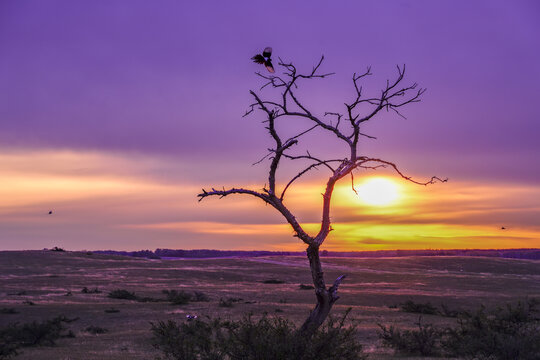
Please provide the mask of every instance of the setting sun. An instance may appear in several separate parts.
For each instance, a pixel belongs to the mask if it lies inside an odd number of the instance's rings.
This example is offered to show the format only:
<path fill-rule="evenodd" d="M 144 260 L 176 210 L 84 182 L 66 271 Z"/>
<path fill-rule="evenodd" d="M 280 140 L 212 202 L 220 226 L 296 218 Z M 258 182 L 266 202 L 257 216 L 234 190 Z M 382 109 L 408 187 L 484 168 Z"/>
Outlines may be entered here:
<path fill-rule="evenodd" d="M 391 180 L 379 177 L 370 178 L 365 181 L 356 187 L 360 200 L 365 203 L 374 206 L 386 206 L 395 203 L 399 197 L 399 192 L 398 185 Z"/>

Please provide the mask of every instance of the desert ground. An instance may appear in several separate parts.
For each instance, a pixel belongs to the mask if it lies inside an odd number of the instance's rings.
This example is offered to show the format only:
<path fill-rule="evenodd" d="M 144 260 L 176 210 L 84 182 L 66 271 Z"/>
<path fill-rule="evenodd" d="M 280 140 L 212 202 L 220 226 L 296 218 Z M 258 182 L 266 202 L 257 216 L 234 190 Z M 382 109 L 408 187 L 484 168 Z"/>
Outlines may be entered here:
<path fill-rule="evenodd" d="M 236 319 L 248 313 L 259 316 L 265 313 L 285 317 L 299 323 L 307 316 L 315 301 L 313 290 L 301 290 L 299 284 L 311 284 L 308 261 L 302 257 L 279 257 L 155 260 L 96 254 L 88 252 L 21 251 L 0 251 L 0 308 L 15 309 L 14 313 L 0 313 L 0 328 L 14 322 L 23 323 L 48 319 L 60 315 L 79 319 L 66 325 L 76 334 L 74 338 L 60 339 L 54 347 L 25 348 L 15 359 L 65 360 L 70 359 L 90 360 L 153 359 L 159 355 L 150 344 L 150 323 L 165 320 L 185 321 L 186 315 L 209 316 Z M 322 258 L 328 284 L 341 274 L 348 274 L 340 289 L 341 298 L 333 310 L 334 315 L 342 314 L 347 308 L 353 308 L 350 317 L 359 323 L 359 339 L 372 359 L 393 359 L 392 350 L 381 348 L 377 335 L 378 323 L 412 329 L 419 315 L 401 311 L 397 305 L 409 300 L 461 310 L 476 309 L 481 304 L 496 306 L 528 297 L 540 298 L 540 261 L 474 257 L 403 257 L 399 258 Z M 165 301 L 145 302 L 108 298 L 108 293 L 116 289 L 125 289 L 141 297 L 164 299 L 163 290 L 202 291 L 211 299 L 207 302 L 194 302 L 184 305 L 173 305 Z M 423 322 L 443 324 L 456 320 L 436 315 L 423 315 Z M 103 334 L 92 334 L 83 330 L 90 326 L 97 326 L 109 330 Z M 219 307 L 220 299 L 236 299 L 232 307 Z M 101 291 L 96 293 L 82 293 L 84 287 Z M 272 279 L 277 283 L 263 283 Z"/>

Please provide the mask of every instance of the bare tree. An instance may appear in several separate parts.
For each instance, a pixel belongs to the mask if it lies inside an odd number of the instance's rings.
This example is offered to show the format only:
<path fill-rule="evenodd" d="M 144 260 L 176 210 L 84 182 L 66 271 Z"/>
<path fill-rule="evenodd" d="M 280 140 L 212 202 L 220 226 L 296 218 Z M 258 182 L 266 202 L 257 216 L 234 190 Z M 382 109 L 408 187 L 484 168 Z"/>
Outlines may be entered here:
<path fill-rule="evenodd" d="M 354 95 L 352 101 L 344 104 L 344 112 L 325 112 L 322 117 L 307 108 L 297 94 L 298 85 L 302 81 L 309 79 L 324 78 L 333 74 L 319 72 L 324 56 L 320 60 L 310 73 L 301 74 L 292 63 L 286 63 L 280 58 L 278 64 L 283 70 L 283 76 L 256 74 L 265 80 L 261 89 L 268 87 L 279 92 L 278 100 L 263 100 L 255 91 L 249 91 L 254 100 L 244 116 L 250 115 L 256 108 L 265 114 L 266 129 L 273 140 L 274 146 L 259 163 L 266 159 L 270 161 L 267 184 L 259 191 L 241 188 L 203 190 L 198 196 L 200 201 L 206 197 L 217 196 L 221 198 L 233 194 L 243 194 L 257 197 L 274 208 L 283 215 L 294 231 L 294 235 L 306 244 L 317 303 L 301 328 L 301 331 L 313 331 L 323 323 L 335 302 L 339 299 L 338 288 L 345 276 L 339 276 L 330 287 L 326 286 L 318 250 L 332 229 L 330 214 L 331 199 L 335 183 L 350 175 L 354 191 L 354 182 L 353 171 L 363 169 L 391 168 L 405 180 L 421 185 L 431 184 L 437 181 L 446 182 L 434 176 L 429 181 L 419 182 L 401 172 L 393 162 L 364 156 L 358 154 L 358 145 L 362 137 L 375 138 L 361 132 L 361 125 L 375 118 L 382 110 L 392 111 L 401 116 L 400 109 L 409 104 L 418 102 L 426 89 L 418 88 L 416 83 L 404 86 L 405 67 L 397 66 L 397 77 L 392 81 L 388 80 L 378 97 L 364 97 L 360 83 L 366 77 L 372 75 L 369 67 L 363 74 L 353 74 Z M 293 183 L 308 172 L 319 167 L 328 169 L 329 173 L 323 198 L 321 227 L 317 234 L 308 234 L 285 204 L 285 195 Z M 292 151 L 308 133 L 320 128 L 346 145 L 346 153 L 341 159 L 329 159 L 315 156 L 309 151 L 299 154 Z M 285 160 L 307 162 L 307 166 L 278 187 L 276 183 L 276 174 L 278 167 Z M 291 136 L 285 137 L 277 131 L 276 122 L 286 118 L 307 120 L 311 125 Z"/>

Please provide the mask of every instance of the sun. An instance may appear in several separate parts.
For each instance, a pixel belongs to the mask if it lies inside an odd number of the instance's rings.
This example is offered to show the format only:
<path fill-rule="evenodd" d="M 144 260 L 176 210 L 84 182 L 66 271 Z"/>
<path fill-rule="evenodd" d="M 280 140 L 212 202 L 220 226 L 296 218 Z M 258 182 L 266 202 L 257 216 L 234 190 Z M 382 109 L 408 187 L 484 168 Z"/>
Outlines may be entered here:
<path fill-rule="evenodd" d="M 366 180 L 357 186 L 356 187 L 360 200 L 368 205 L 377 206 L 387 206 L 396 202 L 399 197 L 399 187 L 395 182 L 386 178 L 378 177 L 374 177 Z"/>

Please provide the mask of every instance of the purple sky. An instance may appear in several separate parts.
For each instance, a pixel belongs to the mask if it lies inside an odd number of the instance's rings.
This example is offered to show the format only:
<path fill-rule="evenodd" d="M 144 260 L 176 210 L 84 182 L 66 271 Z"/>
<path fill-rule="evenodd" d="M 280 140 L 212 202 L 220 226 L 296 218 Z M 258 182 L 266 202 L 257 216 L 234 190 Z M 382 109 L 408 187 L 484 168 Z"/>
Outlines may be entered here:
<path fill-rule="evenodd" d="M 258 89 L 262 83 L 253 73 L 262 69 L 249 59 L 266 46 L 274 47 L 274 57 L 295 62 L 301 69 L 310 70 L 323 53 L 326 59 L 322 70 L 336 72 L 336 76 L 304 88 L 305 101 L 321 111 L 337 111 L 352 95 L 351 75 L 371 65 L 374 76 L 365 87 L 374 94 L 395 74 L 395 64 L 407 64 L 407 79 L 428 89 L 421 103 L 405 108 L 406 120 L 388 114 L 369 125 L 367 132 L 380 138 L 362 147 L 370 155 L 393 160 L 412 173 L 423 176 L 437 175 L 482 184 L 509 183 L 538 186 L 540 179 L 540 108 L 537 104 L 540 87 L 540 3 L 536 1 L 297 1 L 267 2 L 245 1 L 0 1 L 0 152 L 7 154 L 32 150 L 116 153 L 134 159 L 144 156 L 163 158 L 165 163 L 129 172 L 171 184 L 184 180 L 203 186 L 220 185 L 224 181 L 257 181 L 263 183 L 264 168 L 256 170 L 249 165 L 263 155 L 269 141 L 258 114 L 245 118 L 241 117 L 250 102 L 249 89 Z M 61 170 L 74 175 L 89 169 L 88 164 L 75 162 Z M 0 234 L 0 242 L 17 237 L 17 229 Z"/>

